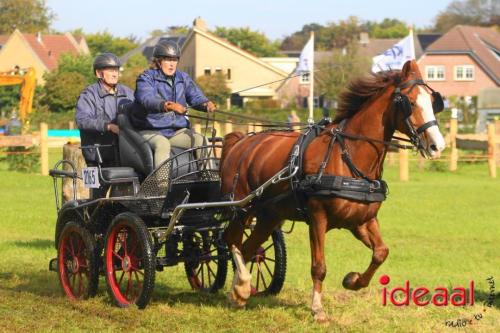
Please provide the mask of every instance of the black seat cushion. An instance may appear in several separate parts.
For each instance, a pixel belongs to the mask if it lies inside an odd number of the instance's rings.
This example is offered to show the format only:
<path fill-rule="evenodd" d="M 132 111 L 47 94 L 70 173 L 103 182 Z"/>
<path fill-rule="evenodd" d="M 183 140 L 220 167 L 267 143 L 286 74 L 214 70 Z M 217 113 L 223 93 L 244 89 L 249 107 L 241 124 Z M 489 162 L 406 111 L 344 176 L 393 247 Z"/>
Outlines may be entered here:
<path fill-rule="evenodd" d="M 134 170 L 133 168 L 127 167 L 112 167 L 110 168 L 101 168 L 102 175 L 105 181 L 106 180 L 110 180 L 122 178 L 127 178 L 138 177 L 138 175 Z"/>

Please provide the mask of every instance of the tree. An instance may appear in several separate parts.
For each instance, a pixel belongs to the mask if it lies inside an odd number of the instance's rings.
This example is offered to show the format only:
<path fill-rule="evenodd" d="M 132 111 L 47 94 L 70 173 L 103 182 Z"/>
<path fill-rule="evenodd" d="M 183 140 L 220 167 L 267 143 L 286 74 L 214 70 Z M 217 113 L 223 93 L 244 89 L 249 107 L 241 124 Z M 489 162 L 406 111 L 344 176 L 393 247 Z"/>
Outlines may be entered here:
<path fill-rule="evenodd" d="M 225 104 L 226 99 L 231 95 L 231 90 L 227 87 L 226 80 L 225 76 L 221 73 L 217 73 L 213 75 L 204 75 L 197 78 L 196 81 L 199 86 L 209 100 L 213 101 L 219 105 Z"/>
<path fill-rule="evenodd" d="M 312 23 L 303 26 L 301 30 L 294 33 L 283 40 L 280 46 L 280 50 L 290 50 L 292 51 L 301 50 L 306 43 L 310 36 L 310 32 L 314 31 L 316 36 L 319 35 L 321 30 L 325 27 L 316 23 Z"/>
<path fill-rule="evenodd" d="M 105 31 L 94 34 L 89 34 L 85 35 L 86 40 L 92 55 L 96 56 L 97 55 L 104 52 L 109 52 L 113 53 L 118 56 L 121 56 L 138 46 L 134 36 L 130 36 L 129 38 L 123 38 L 115 37 L 108 32 Z"/>
<path fill-rule="evenodd" d="M 59 61 L 57 72 L 61 73 L 74 72 L 81 74 L 85 79 L 88 84 L 94 83 L 96 79 L 93 70 L 93 58 L 89 55 L 75 55 L 67 53 L 60 56 Z"/>
<path fill-rule="evenodd" d="M 139 75 L 146 69 L 148 68 L 148 64 L 146 58 L 141 54 L 135 54 L 134 56 L 130 57 L 125 65 L 124 70 L 120 79 L 120 83 L 121 83 L 133 89 L 135 88 L 136 80 Z"/>
<path fill-rule="evenodd" d="M 166 35 L 171 36 L 184 36 L 188 34 L 190 29 L 189 26 L 188 26 L 182 25 L 184 26 L 168 26 L 165 30 L 157 29 L 154 30 L 150 32 L 150 36 L 153 37 L 157 37 Z"/>
<path fill-rule="evenodd" d="M 465 25 L 478 25 L 483 26 L 500 25 L 500 5 L 498 0 L 455 0 L 449 4 L 445 10 L 439 13 L 435 19 L 435 30 L 444 33 L 456 25 L 460 24 Z"/>
<path fill-rule="evenodd" d="M 52 112 L 66 112 L 74 109 L 76 104 L 77 99 L 81 92 L 87 85 L 87 79 L 82 74 L 75 72 L 61 72 L 55 71 L 45 76 L 46 82 L 43 91 L 42 104 L 48 106 Z"/>
<path fill-rule="evenodd" d="M 368 21 L 362 24 L 362 29 L 367 32 L 371 38 L 402 38 L 409 35 L 408 24 L 402 21 L 395 19 L 384 18 L 382 22 Z"/>
<path fill-rule="evenodd" d="M 358 54 L 358 49 L 357 42 L 352 42 L 343 49 L 334 49 L 332 52 L 332 56 L 318 63 L 317 67 L 318 71 L 315 75 L 315 79 L 316 93 L 324 96 L 327 100 L 336 101 L 340 93 L 351 79 L 368 72 L 370 68 L 371 60 Z"/>
<path fill-rule="evenodd" d="M 0 0 L 0 34 L 10 34 L 16 28 L 25 33 L 35 33 L 41 31 L 48 31 L 55 16 L 52 12 L 46 5 L 44 0 Z"/>
<path fill-rule="evenodd" d="M 225 39 L 241 48 L 261 57 L 271 57 L 277 55 L 279 48 L 278 42 L 272 42 L 261 32 L 251 30 L 247 27 L 243 28 L 234 28 L 216 27 L 215 34 Z"/>

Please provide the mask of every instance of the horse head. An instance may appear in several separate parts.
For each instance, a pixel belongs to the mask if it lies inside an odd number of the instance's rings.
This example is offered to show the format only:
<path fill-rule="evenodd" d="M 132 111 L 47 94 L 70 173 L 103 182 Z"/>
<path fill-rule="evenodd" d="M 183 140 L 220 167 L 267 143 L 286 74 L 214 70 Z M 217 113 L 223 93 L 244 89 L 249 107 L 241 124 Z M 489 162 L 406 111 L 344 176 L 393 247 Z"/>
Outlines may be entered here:
<path fill-rule="evenodd" d="M 445 148 L 445 141 L 439 129 L 435 114 L 442 111 L 444 107 L 443 101 L 441 95 L 426 84 L 422 77 L 416 62 L 413 60 L 405 63 L 401 73 L 400 79 L 396 86 L 393 97 L 393 105 L 397 120 L 395 128 L 409 137 L 412 143 L 420 152 L 424 157 L 432 159 L 439 158 L 442 150 Z"/>

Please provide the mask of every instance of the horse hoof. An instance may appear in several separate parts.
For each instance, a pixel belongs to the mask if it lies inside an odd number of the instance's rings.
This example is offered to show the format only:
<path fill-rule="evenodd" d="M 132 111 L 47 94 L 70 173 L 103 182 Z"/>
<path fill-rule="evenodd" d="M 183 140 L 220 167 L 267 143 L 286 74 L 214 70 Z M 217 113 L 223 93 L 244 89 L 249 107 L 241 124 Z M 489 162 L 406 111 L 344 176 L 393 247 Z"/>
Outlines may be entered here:
<path fill-rule="evenodd" d="M 362 287 L 358 285 L 359 280 L 361 276 L 358 272 L 349 272 L 344 278 L 342 284 L 345 289 L 352 290 L 358 290 Z"/>
<path fill-rule="evenodd" d="M 329 320 L 328 316 L 327 316 L 325 311 L 318 311 L 318 312 L 314 314 L 314 318 L 315 322 L 320 324 L 324 324 L 329 322 Z"/>
<path fill-rule="evenodd" d="M 228 301 L 230 306 L 237 309 L 241 309 L 245 308 L 246 304 L 246 300 L 239 297 L 233 293 L 232 292 L 228 292 L 230 293 L 227 293 L 227 299 Z"/>

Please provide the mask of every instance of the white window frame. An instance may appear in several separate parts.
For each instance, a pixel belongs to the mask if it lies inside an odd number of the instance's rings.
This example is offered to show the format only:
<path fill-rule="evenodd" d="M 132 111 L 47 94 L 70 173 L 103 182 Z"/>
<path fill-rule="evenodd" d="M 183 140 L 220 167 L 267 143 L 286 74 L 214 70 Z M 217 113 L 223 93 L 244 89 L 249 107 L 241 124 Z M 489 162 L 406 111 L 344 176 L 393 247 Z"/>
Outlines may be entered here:
<path fill-rule="evenodd" d="M 474 81 L 475 79 L 475 66 L 473 65 L 456 65 L 458 66 L 454 66 L 454 71 L 453 69 L 454 75 L 454 80 L 457 81 Z M 472 77 L 468 78 L 466 75 L 468 69 L 472 70 Z M 461 68 L 463 71 L 463 75 L 462 77 L 458 77 L 458 70 Z"/>
<path fill-rule="evenodd" d="M 300 76 L 300 84 L 309 84 L 310 82 L 310 73 L 305 73 L 301 75 Z"/>
<path fill-rule="evenodd" d="M 425 70 L 426 80 L 429 81 L 445 81 L 446 79 L 445 70 L 445 66 L 441 65 L 428 65 L 430 66 L 425 66 Z M 430 77 L 429 74 L 429 70 L 431 70 L 431 68 L 434 72 L 434 77 Z M 442 71 L 443 77 L 441 78 L 437 77 L 438 73 L 438 72 Z"/>

